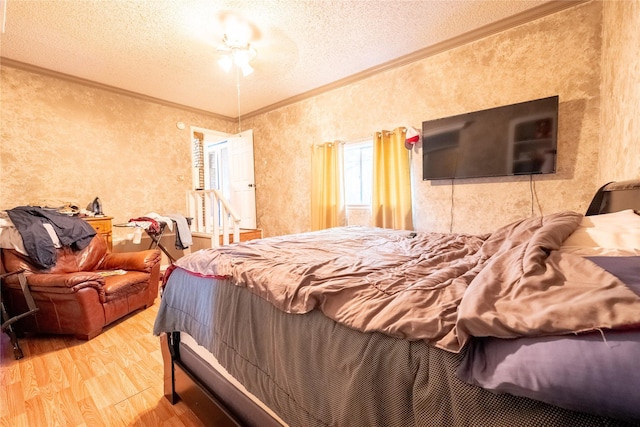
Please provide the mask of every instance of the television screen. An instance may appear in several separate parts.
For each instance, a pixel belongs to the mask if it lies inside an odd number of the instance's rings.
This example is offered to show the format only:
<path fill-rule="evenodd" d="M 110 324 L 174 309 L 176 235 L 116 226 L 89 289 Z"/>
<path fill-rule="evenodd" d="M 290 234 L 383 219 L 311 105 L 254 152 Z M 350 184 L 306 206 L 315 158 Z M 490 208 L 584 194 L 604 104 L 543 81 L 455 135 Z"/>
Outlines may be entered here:
<path fill-rule="evenodd" d="M 557 144 L 558 96 L 540 99 L 422 122 L 423 179 L 427 180 L 555 173 L 556 169 Z"/>

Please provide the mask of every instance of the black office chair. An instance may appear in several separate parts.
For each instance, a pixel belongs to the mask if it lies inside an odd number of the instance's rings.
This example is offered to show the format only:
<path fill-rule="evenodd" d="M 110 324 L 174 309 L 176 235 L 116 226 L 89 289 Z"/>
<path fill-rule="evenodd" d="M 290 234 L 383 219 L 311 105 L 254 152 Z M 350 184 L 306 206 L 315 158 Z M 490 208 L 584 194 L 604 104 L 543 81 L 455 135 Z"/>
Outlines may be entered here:
<path fill-rule="evenodd" d="M 36 306 L 28 287 L 27 282 L 23 270 L 22 270 L 0 274 L 0 296 L 1 322 L 1 331 L 7 333 L 13 346 L 14 356 L 16 360 L 23 358 L 23 352 L 19 345 L 15 331 L 13 329 L 12 324 L 21 319 L 27 316 L 35 314 L 39 310 Z M 5 277 L 13 275 L 18 275 L 18 279 L 29 311 L 10 317 L 5 308 L 4 302 L 2 300 L 1 286 Z"/>

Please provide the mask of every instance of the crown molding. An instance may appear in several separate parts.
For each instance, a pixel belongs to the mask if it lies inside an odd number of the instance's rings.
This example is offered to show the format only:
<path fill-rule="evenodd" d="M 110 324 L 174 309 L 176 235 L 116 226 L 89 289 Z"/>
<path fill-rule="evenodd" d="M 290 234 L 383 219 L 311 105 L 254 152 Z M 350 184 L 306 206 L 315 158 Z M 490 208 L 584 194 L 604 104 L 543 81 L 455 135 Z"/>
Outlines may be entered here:
<path fill-rule="evenodd" d="M 243 118 L 251 118 L 274 110 L 354 83 L 390 69 L 397 68 L 482 39 L 516 27 L 541 18 L 575 6 L 593 1 L 594 0 L 553 0 L 512 16 L 436 44 L 390 61 L 328 84 L 259 109 L 252 112 L 243 114 Z"/>
<path fill-rule="evenodd" d="M 187 111 L 231 122 L 237 121 L 237 118 L 233 118 L 208 111 L 173 102 L 131 91 L 108 85 L 59 72 L 0 56 L 0 65 L 14 68 L 74 83 L 130 97 L 141 100 Z"/>

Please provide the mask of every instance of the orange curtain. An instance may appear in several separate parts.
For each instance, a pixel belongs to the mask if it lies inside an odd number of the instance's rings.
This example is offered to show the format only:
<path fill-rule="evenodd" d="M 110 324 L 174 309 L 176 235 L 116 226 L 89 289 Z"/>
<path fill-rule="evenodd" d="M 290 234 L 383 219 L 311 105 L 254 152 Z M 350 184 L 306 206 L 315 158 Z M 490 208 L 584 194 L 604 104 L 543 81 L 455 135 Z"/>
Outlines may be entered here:
<path fill-rule="evenodd" d="M 373 146 L 373 182 L 372 205 L 372 225 L 378 227 L 409 230 L 413 228 L 412 221 L 412 210 L 409 151 L 405 147 L 404 143 L 406 134 L 406 128 L 400 127 L 391 132 L 387 131 L 375 132 Z"/>
<path fill-rule="evenodd" d="M 341 143 L 334 142 L 312 146 L 312 176 L 311 199 L 311 210 L 312 230 L 317 230 L 346 225 L 346 221 L 342 165 L 343 161 L 342 154 L 343 148 Z"/>

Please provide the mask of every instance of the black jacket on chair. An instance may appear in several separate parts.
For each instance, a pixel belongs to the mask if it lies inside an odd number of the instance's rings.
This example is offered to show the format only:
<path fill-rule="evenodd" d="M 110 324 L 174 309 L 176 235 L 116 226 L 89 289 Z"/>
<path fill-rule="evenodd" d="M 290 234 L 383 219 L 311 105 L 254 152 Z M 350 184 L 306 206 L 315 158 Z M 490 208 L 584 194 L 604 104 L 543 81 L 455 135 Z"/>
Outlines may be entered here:
<path fill-rule="evenodd" d="M 52 225 L 62 245 L 70 247 L 75 250 L 81 250 L 88 246 L 96 232 L 87 222 L 77 217 L 73 217 L 50 210 L 37 207 L 25 206 L 20 206 L 6 211 L 9 217 L 21 235 L 25 249 L 30 258 L 42 268 L 49 268 L 56 264 L 56 249 L 50 236 L 43 224 L 48 223 Z"/>

